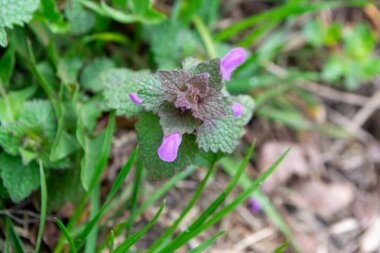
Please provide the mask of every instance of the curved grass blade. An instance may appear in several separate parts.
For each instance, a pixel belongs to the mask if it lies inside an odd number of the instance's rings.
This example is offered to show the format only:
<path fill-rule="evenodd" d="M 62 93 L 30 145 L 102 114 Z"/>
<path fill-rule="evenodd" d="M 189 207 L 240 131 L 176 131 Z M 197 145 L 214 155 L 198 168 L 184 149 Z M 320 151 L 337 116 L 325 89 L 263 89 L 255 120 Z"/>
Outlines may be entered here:
<path fill-rule="evenodd" d="M 218 238 L 223 234 L 224 234 L 224 231 L 222 231 L 217 234 L 213 236 L 207 240 L 205 241 L 197 247 L 187 252 L 190 253 L 200 253 L 204 251 L 213 244 L 216 240 Z"/>
<path fill-rule="evenodd" d="M 253 192 L 257 190 L 262 183 L 271 175 L 288 153 L 289 149 L 284 153 L 282 154 L 278 160 L 257 179 L 251 186 L 236 197 L 232 202 L 228 204 L 213 216 L 203 223 L 195 227 L 193 225 L 188 229 L 182 233 L 166 247 L 160 251 L 161 253 L 168 252 L 173 252 L 177 249 L 185 244 L 194 237 L 214 224 L 222 219 L 226 215 L 235 209 L 239 205 L 247 199 Z"/>
<path fill-rule="evenodd" d="M 118 247 L 116 248 L 114 252 L 117 253 L 122 253 L 127 252 L 127 250 L 139 240 L 155 223 L 161 214 L 164 208 L 165 204 L 165 200 L 164 200 L 161 205 L 158 211 L 151 221 L 142 229 L 140 231 L 133 235 L 124 242 Z"/>
<path fill-rule="evenodd" d="M 72 253 L 76 253 L 77 251 L 76 247 L 75 246 L 74 242 L 70 234 L 70 233 L 62 222 L 57 218 L 55 218 L 55 220 L 57 224 L 64 236 L 68 242 L 70 246 L 70 250 Z"/>
<path fill-rule="evenodd" d="M 40 248 L 43 235 L 47 212 L 47 197 L 48 199 L 46 180 L 44 172 L 43 165 L 41 160 L 39 160 L 40 177 L 41 193 L 41 208 L 40 221 L 38 234 L 37 239 L 36 247 L 34 251 L 36 253 L 40 252 Z"/>

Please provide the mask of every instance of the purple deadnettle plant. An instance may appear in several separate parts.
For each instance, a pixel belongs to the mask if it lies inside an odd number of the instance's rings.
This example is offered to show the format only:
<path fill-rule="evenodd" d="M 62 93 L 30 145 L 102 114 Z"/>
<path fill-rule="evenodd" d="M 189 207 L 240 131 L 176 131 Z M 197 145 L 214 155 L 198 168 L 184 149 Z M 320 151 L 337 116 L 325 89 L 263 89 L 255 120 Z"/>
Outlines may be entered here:
<path fill-rule="evenodd" d="M 221 59 L 218 58 L 202 62 L 192 58 L 184 60 L 183 69 L 175 70 L 160 70 L 153 74 L 146 72 L 135 72 L 124 69 L 114 69 L 106 72 L 103 78 L 107 86 L 105 96 L 109 107 L 117 110 L 118 114 L 123 114 L 129 117 L 136 115 L 141 115 L 136 127 L 140 148 L 140 156 L 146 168 L 167 169 L 182 169 L 188 165 L 202 163 L 214 154 L 232 153 L 244 132 L 244 125 L 248 123 L 253 114 L 254 102 L 250 96 L 242 95 L 235 97 L 230 95 L 225 88 L 224 82 L 229 81 L 233 72 L 246 58 L 246 52 L 241 48 L 234 48 Z"/>

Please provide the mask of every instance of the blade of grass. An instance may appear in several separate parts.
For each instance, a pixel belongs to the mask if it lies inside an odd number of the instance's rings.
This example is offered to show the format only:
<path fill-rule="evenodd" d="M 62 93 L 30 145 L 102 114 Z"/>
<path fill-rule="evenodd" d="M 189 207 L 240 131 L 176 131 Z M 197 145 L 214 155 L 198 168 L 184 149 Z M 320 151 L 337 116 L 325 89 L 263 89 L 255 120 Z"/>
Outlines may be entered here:
<path fill-rule="evenodd" d="M 117 225 L 114 229 L 114 235 L 116 236 L 120 235 L 120 234 L 128 223 L 130 219 L 134 219 L 142 214 L 146 209 L 152 205 L 165 194 L 177 184 L 178 182 L 192 174 L 193 172 L 196 168 L 195 166 L 189 166 L 188 169 L 177 174 L 173 177 L 171 178 L 162 186 L 159 189 L 155 190 L 153 194 L 143 202 L 141 206 L 136 210 L 134 217 L 130 216 L 127 221 L 121 223 Z M 106 240 L 99 247 L 100 251 L 107 247 L 107 243 L 110 237 L 109 235 Z"/>
<path fill-rule="evenodd" d="M 202 224 L 224 201 L 234 188 L 247 165 L 252 155 L 255 145 L 255 141 L 251 146 L 248 152 L 243 161 L 240 165 L 236 173 L 225 189 L 218 197 L 196 220 L 188 229 L 190 231 L 196 228 Z"/>
<path fill-rule="evenodd" d="M 20 238 L 14 228 L 10 218 L 8 217 L 4 217 L 3 220 L 5 224 L 6 232 L 6 237 L 11 241 L 15 253 L 26 253 L 26 251 L 22 242 Z"/>
<path fill-rule="evenodd" d="M 128 175 L 131 169 L 137 154 L 138 150 L 138 148 L 136 148 L 129 159 L 120 172 L 117 176 L 109 194 L 108 195 L 104 203 L 98 212 L 93 219 L 92 219 L 87 223 L 82 232 L 79 236 L 76 242 L 76 248 L 80 248 L 87 237 L 92 230 L 94 228 L 106 209 L 109 203 L 113 197 L 120 188 Z"/>
<path fill-rule="evenodd" d="M 97 182 L 99 180 L 103 170 L 105 167 L 108 160 L 112 142 L 112 138 L 115 127 L 115 112 L 111 112 L 109 117 L 109 121 L 106 130 L 106 135 L 104 139 L 103 145 L 100 151 L 101 157 L 100 161 L 94 169 L 95 171 L 93 179 L 90 184 L 89 190 L 83 194 L 81 201 L 76 209 L 69 222 L 67 228 L 69 231 L 73 229 L 74 226 L 78 220 L 82 212 L 86 205 L 90 193 L 93 189 Z M 64 237 L 61 236 L 53 253 L 59 253 L 62 251 L 64 244 Z"/>
<path fill-rule="evenodd" d="M 279 253 L 283 252 L 283 249 L 284 251 L 287 247 L 289 243 L 290 242 L 284 242 L 284 243 L 280 245 L 280 246 L 273 251 L 273 253 Z"/>
<path fill-rule="evenodd" d="M 100 205 L 100 186 L 98 185 L 92 192 L 90 198 L 91 205 L 90 206 L 90 219 L 92 219 L 96 216 L 99 211 Z M 85 246 L 85 253 L 91 253 L 95 252 L 97 241 L 98 231 L 99 229 L 97 225 L 95 225 L 92 230 L 89 234 L 86 241 Z"/>
<path fill-rule="evenodd" d="M 74 242 L 70 234 L 70 233 L 63 223 L 57 218 L 55 218 L 55 220 L 57 224 L 64 236 L 68 242 L 70 246 L 70 252 L 75 253 L 77 252 L 77 250 L 75 246 Z"/>
<path fill-rule="evenodd" d="M 139 159 L 137 162 L 135 177 L 133 191 L 131 201 L 131 205 L 130 212 L 132 217 L 135 217 L 135 213 L 137 209 L 139 193 L 140 193 L 141 185 L 143 174 L 143 170 L 144 168 L 141 160 Z M 134 225 L 134 219 L 130 219 L 126 227 L 126 231 L 127 231 L 126 235 L 128 236 L 131 234 L 133 223 Z"/>
<path fill-rule="evenodd" d="M 220 236 L 224 234 L 224 231 L 222 231 L 217 234 L 213 236 L 207 240 L 205 241 L 197 247 L 187 252 L 190 253 L 200 253 L 204 251 L 214 243 Z"/>
<path fill-rule="evenodd" d="M 252 195 L 262 206 L 264 212 L 277 227 L 284 235 L 289 241 L 292 241 L 293 236 L 288 226 L 282 217 L 276 209 L 271 203 L 267 196 L 259 190 L 256 190 Z M 232 176 L 235 170 L 234 167 L 237 162 L 229 158 L 223 158 L 220 162 L 223 168 L 228 174 Z M 245 190 L 249 188 L 254 182 L 246 173 L 243 173 L 239 181 L 239 185 Z M 293 245 L 297 252 L 298 247 L 294 242 Z"/>
<path fill-rule="evenodd" d="M 149 253 L 153 252 L 160 247 L 165 240 L 170 236 L 171 236 L 180 223 L 192 208 L 196 202 L 203 190 L 208 180 L 215 170 L 215 164 L 208 169 L 208 170 L 206 175 L 201 182 L 189 203 L 186 207 L 181 213 L 180 215 L 170 227 L 152 244 L 147 251 L 147 253 Z"/>
<path fill-rule="evenodd" d="M 161 205 L 158 211 L 151 221 L 142 229 L 140 231 L 133 235 L 124 242 L 118 247 L 116 248 L 114 252 L 117 253 L 122 253 L 127 252 L 127 250 L 139 240 L 150 228 L 154 225 L 161 214 L 164 208 L 165 204 L 165 200 L 164 200 Z"/>
<path fill-rule="evenodd" d="M 108 244 L 108 247 L 109 253 L 113 253 L 114 251 L 114 242 L 115 238 L 113 230 L 111 230 L 110 235 L 110 237 L 107 244 Z"/>
<path fill-rule="evenodd" d="M 299 15 L 303 14 L 307 12 L 313 12 L 318 11 L 329 8 L 336 8 L 344 6 L 360 6 L 365 4 L 369 1 L 338 1 L 318 2 L 312 3 L 308 1 L 307 2 L 289 1 L 288 3 L 273 9 L 247 18 L 241 21 L 236 23 L 228 28 L 217 34 L 216 39 L 220 41 L 231 39 L 232 37 L 257 24 L 260 22 L 264 22 L 275 19 L 282 20 L 287 17 L 293 15 Z"/>
<path fill-rule="evenodd" d="M 36 247 L 34 251 L 36 253 L 40 252 L 40 248 L 42 240 L 46 219 L 47 211 L 47 197 L 48 199 L 47 190 L 46 179 L 45 177 L 43 165 L 41 160 L 39 160 L 40 177 L 41 193 L 41 208 L 40 221 L 38 234 L 37 238 Z"/>
<path fill-rule="evenodd" d="M 289 149 L 281 155 L 279 159 L 258 178 L 251 186 L 236 197 L 232 202 L 228 204 L 224 207 L 218 212 L 206 221 L 198 226 L 194 227 L 193 225 L 189 227 L 186 231 L 182 233 L 174 240 L 170 244 L 160 251 L 158 251 L 162 253 L 167 252 L 173 252 L 185 244 L 200 233 L 205 230 L 219 221 L 226 215 L 235 209 L 239 205 L 247 199 L 253 192 L 257 190 L 262 183 L 271 175 L 288 153 Z M 245 159 L 249 159 L 248 154 Z"/>

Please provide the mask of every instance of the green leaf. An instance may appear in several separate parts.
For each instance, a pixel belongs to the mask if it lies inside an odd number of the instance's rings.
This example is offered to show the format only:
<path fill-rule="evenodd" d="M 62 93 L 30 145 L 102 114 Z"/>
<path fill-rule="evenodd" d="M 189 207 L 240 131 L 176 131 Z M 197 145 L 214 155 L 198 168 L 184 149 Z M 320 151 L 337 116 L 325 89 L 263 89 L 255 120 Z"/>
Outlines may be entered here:
<path fill-rule="evenodd" d="M 80 168 L 76 167 L 70 169 L 62 170 L 49 170 L 49 179 L 47 182 L 47 186 L 49 194 L 48 205 L 49 212 L 56 210 L 62 207 L 66 202 L 77 203 L 79 198 L 82 196 L 84 190 L 81 184 L 80 177 Z"/>
<path fill-rule="evenodd" d="M 0 67 L 1 65 L 0 72 L 0 79 L 5 87 L 8 87 L 9 85 L 9 81 L 12 75 L 14 70 L 15 60 L 14 48 L 13 47 L 9 47 L 0 59 Z M 0 46 L 1 44 L 1 27 L 0 29 Z"/>
<path fill-rule="evenodd" d="M 15 25 L 19 25 L 21 26 L 25 23 L 30 21 L 32 17 L 33 12 L 36 11 L 39 5 L 39 0 L 14 0 L 10 1 L 6 0 L 0 0 L 0 26 L 12 28 L 14 24 Z"/>
<path fill-rule="evenodd" d="M 23 165 L 19 157 L 12 157 L 4 153 L 0 154 L 0 170 L 1 176 L 4 186 L 7 190 L 9 194 L 12 201 L 17 203 L 29 196 L 30 194 L 40 186 L 40 179 L 39 170 L 37 164 L 31 163 L 28 165 Z"/>
<path fill-rule="evenodd" d="M 142 105 L 146 111 L 151 111 L 157 114 L 159 107 L 165 99 L 165 96 L 161 87 L 161 85 L 160 81 L 156 75 L 152 75 L 151 74 L 147 75 L 139 75 L 136 79 L 137 84 L 138 82 L 139 87 L 138 94 L 139 98 L 143 100 L 143 103 Z"/>
<path fill-rule="evenodd" d="M 217 58 L 215 59 L 198 64 L 192 71 L 193 74 L 209 73 L 210 77 L 208 81 L 209 85 L 219 91 L 222 90 L 223 86 L 222 80 L 222 76 L 220 73 L 220 59 Z"/>
<path fill-rule="evenodd" d="M 82 66 L 83 62 L 82 61 L 79 57 L 70 57 L 66 56 L 64 57 L 59 59 L 57 73 L 61 80 L 66 84 L 72 84 L 77 82 L 77 78 L 79 71 Z"/>
<path fill-rule="evenodd" d="M 66 131 L 62 131 L 60 135 L 61 136 L 56 136 L 58 137 L 57 142 L 55 142 L 50 154 L 50 160 L 53 162 L 63 159 L 74 152 L 78 150 L 80 146 L 74 136 L 73 136 Z"/>
<path fill-rule="evenodd" d="M 247 95 L 240 95 L 236 97 L 232 97 L 231 100 L 240 104 L 243 106 L 243 112 L 240 116 L 236 117 L 234 117 L 234 123 L 239 126 L 243 127 L 244 126 L 249 122 L 252 117 L 254 108 L 255 107 L 255 103 L 252 97 Z"/>
<path fill-rule="evenodd" d="M 19 112 L 23 106 L 25 101 L 34 94 L 35 90 L 36 90 L 34 86 L 27 88 L 21 90 L 13 91 L 6 95 L 3 99 L 1 97 L 0 100 L 0 120 L 4 125 L 4 123 L 8 123 L 16 121 L 19 115 Z"/>
<path fill-rule="evenodd" d="M 65 23 L 64 18 L 59 9 L 55 0 L 41 0 L 40 12 L 43 17 L 47 20 L 50 28 L 55 32 L 64 32 L 68 31 L 69 28 L 67 23 Z"/>
<path fill-rule="evenodd" d="M 70 0 L 66 3 L 65 10 L 65 14 L 67 18 L 69 21 L 71 33 L 75 35 L 80 35 L 88 32 L 92 29 L 95 24 L 95 18 L 94 14 L 85 9 L 81 4 L 79 0 Z"/>
<path fill-rule="evenodd" d="M 159 209 L 151 221 L 143 228 L 138 232 L 130 237 L 118 247 L 116 248 L 114 252 L 116 253 L 120 253 L 127 252 L 127 250 L 139 240 L 151 227 L 155 224 L 162 212 L 164 208 L 165 204 L 165 200 L 164 200 L 161 205 Z"/>
<path fill-rule="evenodd" d="M 1 126 L 0 129 L 0 144 L 6 153 L 13 155 L 17 155 L 18 154 L 22 139 L 25 135 L 26 133 L 26 129 L 22 124 L 16 123 L 12 123 L 10 124 L 6 124 Z"/>
<path fill-rule="evenodd" d="M 157 151 L 163 140 L 163 132 L 159 123 L 159 117 L 150 113 L 144 113 L 139 119 L 138 123 L 136 125 L 138 140 L 140 147 L 140 159 L 142 160 L 145 167 L 153 178 L 160 178 L 170 176 L 179 171 L 181 171 L 187 166 L 195 163 L 196 157 L 200 154 L 196 145 L 194 136 L 188 135 L 183 135 L 182 142 L 179 148 L 176 160 L 170 163 L 160 160 L 158 156 Z"/>
<path fill-rule="evenodd" d="M 86 66 L 81 74 L 80 79 L 80 83 L 81 85 L 84 89 L 92 91 L 96 93 L 101 91 L 104 90 L 104 83 L 101 78 L 102 73 L 114 67 L 115 65 L 113 61 L 107 58 L 95 58 L 90 64 Z"/>
<path fill-rule="evenodd" d="M 148 23 L 153 24 L 162 22 L 167 17 L 162 13 L 157 11 L 152 8 L 151 0 L 130 0 L 128 1 L 133 12 L 137 14 L 139 20 L 145 23 Z"/>
<path fill-rule="evenodd" d="M 150 24 L 156 24 L 161 22 L 165 19 L 165 15 L 150 8 L 147 10 L 140 13 L 125 13 L 122 11 L 111 7 L 102 1 L 100 5 L 91 1 L 87 0 L 81 0 L 81 4 L 102 16 L 104 16 L 122 23 L 127 23 L 140 22 Z M 144 4 L 147 0 L 143 0 L 142 3 Z M 140 11 L 140 7 L 136 10 Z"/>
<path fill-rule="evenodd" d="M 39 5 L 39 0 L 14 0 L 10 1 L 6 0 L 0 0 L 0 45 L 5 47 L 7 44 L 6 34 L 4 28 L 4 27 L 13 28 L 13 25 L 18 25 L 22 26 L 24 23 L 28 22 L 32 19 L 32 15 L 34 11 L 36 11 Z"/>
<path fill-rule="evenodd" d="M 135 81 L 136 75 L 135 73 L 128 69 L 111 69 L 106 71 L 102 75 L 102 79 L 106 88 L 104 92 L 105 97 L 107 105 L 109 108 L 117 110 L 117 114 L 124 115 L 129 118 L 139 114 L 142 110 L 141 106 L 134 104 L 129 97 L 129 93 L 136 93 L 138 89 L 137 84 Z"/>
<path fill-rule="evenodd" d="M 164 135 L 168 135 L 174 132 L 178 132 L 182 134 L 188 133 L 189 134 L 193 133 L 196 128 L 197 124 L 196 119 L 192 115 L 191 111 L 182 112 L 177 108 L 170 104 L 164 103 L 160 108 L 159 112 L 160 118 L 160 124 L 163 130 Z"/>
<path fill-rule="evenodd" d="M 0 46 L 5 47 L 8 45 L 7 35 L 5 29 L 2 27 L 0 27 Z"/>
<path fill-rule="evenodd" d="M 244 131 L 242 127 L 235 124 L 230 112 L 227 117 L 218 119 L 211 121 L 205 121 L 198 129 L 197 139 L 198 147 L 206 152 L 211 151 L 214 153 L 220 151 L 224 153 L 232 153 L 239 142 L 241 136 L 243 135 Z"/>

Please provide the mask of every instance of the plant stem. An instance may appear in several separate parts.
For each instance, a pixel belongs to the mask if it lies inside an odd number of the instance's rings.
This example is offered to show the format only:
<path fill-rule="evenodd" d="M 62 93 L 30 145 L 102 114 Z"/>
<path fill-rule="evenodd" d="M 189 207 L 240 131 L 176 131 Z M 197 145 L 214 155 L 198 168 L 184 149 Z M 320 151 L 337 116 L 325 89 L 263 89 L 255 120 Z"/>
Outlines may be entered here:
<path fill-rule="evenodd" d="M 212 37 L 209 31 L 201 19 L 196 15 L 194 15 L 192 19 L 194 24 L 200 35 L 205 45 L 205 46 L 210 58 L 217 58 L 217 54 Z"/>

